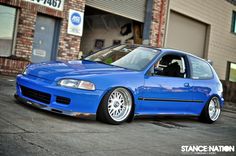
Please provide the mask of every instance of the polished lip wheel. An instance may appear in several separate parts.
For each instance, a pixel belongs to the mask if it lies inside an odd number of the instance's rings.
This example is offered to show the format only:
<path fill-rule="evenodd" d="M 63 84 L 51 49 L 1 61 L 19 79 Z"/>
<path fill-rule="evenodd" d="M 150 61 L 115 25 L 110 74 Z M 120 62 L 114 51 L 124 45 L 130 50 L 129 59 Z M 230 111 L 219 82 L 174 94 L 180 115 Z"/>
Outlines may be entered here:
<path fill-rule="evenodd" d="M 132 105 L 132 98 L 130 94 L 126 89 L 122 88 L 116 88 L 110 95 L 108 101 L 108 112 L 110 116 L 113 120 L 117 121 L 117 122 L 125 120 L 130 113 Z"/>
<path fill-rule="evenodd" d="M 209 115 L 209 116 L 212 121 L 216 121 L 218 118 L 220 114 L 220 110 L 221 112 L 220 108 L 220 104 L 218 98 L 214 97 L 215 98 L 212 98 L 209 104 L 209 109 L 208 107 Z"/>

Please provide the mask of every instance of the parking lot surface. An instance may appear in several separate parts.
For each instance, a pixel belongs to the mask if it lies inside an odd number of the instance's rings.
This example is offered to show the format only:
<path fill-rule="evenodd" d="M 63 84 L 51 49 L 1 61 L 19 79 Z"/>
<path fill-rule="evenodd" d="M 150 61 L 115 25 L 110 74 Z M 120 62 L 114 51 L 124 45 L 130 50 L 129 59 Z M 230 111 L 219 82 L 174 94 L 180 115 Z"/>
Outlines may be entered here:
<path fill-rule="evenodd" d="M 89 119 L 81 119 L 65 116 L 44 111 L 38 109 L 27 105 L 16 102 L 13 96 L 15 89 L 15 81 L 14 77 L 8 77 L 0 75 L 0 155 L 6 155 L 29 156 L 36 155 L 40 156 L 51 155 L 65 155 L 69 156 L 78 155 L 93 155 L 100 156 L 123 155 L 138 155 L 142 156 L 155 155 L 183 155 L 190 154 L 181 152 L 181 146 L 188 145 L 227 145 L 236 146 L 236 110 L 232 107 L 224 109 L 219 120 L 213 124 L 207 124 L 199 122 L 196 118 L 184 117 L 166 117 L 162 116 L 137 118 L 131 123 L 126 123 L 115 126 L 102 123 Z M 216 155 L 236 155 L 236 152 L 218 153 Z"/>

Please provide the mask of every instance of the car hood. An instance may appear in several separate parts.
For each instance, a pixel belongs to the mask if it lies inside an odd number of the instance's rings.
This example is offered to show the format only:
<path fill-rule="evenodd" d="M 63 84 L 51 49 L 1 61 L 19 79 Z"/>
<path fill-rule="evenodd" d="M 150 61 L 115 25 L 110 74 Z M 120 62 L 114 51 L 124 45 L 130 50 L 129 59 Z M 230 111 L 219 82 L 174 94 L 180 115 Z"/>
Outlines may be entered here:
<path fill-rule="evenodd" d="M 31 64 L 27 69 L 27 74 L 33 76 L 45 79 L 54 81 L 55 79 L 65 77 L 84 76 L 98 75 L 105 74 L 110 74 L 120 72 L 124 72 L 131 71 L 126 69 L 113 66 L 100 63 L 83 60 L 84 61 L 79 60 L 77 61 L 62 61 L 50 62 L 35 64 Z"/>

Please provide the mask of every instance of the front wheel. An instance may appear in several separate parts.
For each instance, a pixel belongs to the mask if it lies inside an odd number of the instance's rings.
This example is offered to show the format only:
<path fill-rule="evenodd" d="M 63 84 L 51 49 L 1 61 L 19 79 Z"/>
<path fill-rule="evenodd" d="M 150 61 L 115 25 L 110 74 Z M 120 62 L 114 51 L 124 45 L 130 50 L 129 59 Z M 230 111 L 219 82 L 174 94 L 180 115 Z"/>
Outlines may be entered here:
<path fill-rule="evenodd" d="M 216 121 L 219 117 L 221 112 L 221 108 L 219 98 L 215 97 L 212 97 L 208 104 L 205 106 L 201 114 L 200 118 L 203 122 L 212 123 Z"/>
<path fill-rule="evenodd" d="M 115 88 L 108 92 L 104 97 L 99 107 L 97 114 L 97 118 L 102 121 L 107 123 L 114 124 L 119 124 L 126 121 L 129 117 L 130 116 L 133 104 L 132 103 L 132 97 L 130 93 L 127 89 L 123 88 Z"/>

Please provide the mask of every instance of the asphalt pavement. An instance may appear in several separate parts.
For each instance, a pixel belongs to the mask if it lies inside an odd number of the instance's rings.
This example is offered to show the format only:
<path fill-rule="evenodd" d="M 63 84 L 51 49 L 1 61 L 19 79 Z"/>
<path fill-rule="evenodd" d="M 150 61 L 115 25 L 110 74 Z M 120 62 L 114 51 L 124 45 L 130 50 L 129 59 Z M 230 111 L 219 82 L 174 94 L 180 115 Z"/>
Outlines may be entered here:
<path fill-rule="evenodd" d="M 197 118 L 183 117 L 169 117 L 163 116 L 136 118 L 133 122 L 115 126 L 102 123 L 89 119 L 82 119 L 60 115 L 45 111 L 23 104 L 16 102 L 13 96 L 15 89 L 15 78 L 0 75 L 0 156 L 31 156 L 35 155 L 40 156 L 48 156 L 53 155 L 64 156 L 62 155 L 71 156 L 83 155 L 110 156 L 115 155 L 120 156 L 133 155 L 137 156 L 162 155 L 188 155 L 191 153 L 185 153 L 181 151 L 181 146 L 188 146 L 192 145 L 205 146 L 227 145 L 232 146 L 236 146 L 236 110 L 233 106 L 227 107 L 224 109 L 219 120 L 213 124 L 207 124 L 199 122 Z M 220 152 L 215 155 L 236 155 L 236 152 Z"/>

